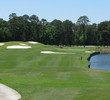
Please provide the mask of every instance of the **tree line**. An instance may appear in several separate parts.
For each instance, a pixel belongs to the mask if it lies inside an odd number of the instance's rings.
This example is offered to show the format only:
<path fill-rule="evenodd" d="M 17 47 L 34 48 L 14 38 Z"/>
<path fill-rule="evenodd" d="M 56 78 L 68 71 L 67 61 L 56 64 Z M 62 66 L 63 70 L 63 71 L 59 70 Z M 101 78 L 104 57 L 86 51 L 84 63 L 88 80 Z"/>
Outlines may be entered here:
<path fill-rule="evenodd" d="M 59 20 L 56 19 L 51 22 L 49 22 L 45 19 L 43 19 L 39 20 L 38 16 L 34 15 L 30 16 L 29 15 L 17 16 L 16 13 L 13 13 L 9 15 L 9 19 L 10 20 L 6 21 L 1 18 L 0 19 L 0 42 L 13 41 L 35 41 L 40 42 L 45 44 L 56 45 L 94 45 L 110 45 L 110 21 L 104 21 L 98 24 L 94 23 L 95 24 L 90 24 L 89 18 L 87 16 L 83 16 L 79 17 L 76 23 L 71 22 L 73 21 L 67 20 L 63 21 Z"/>

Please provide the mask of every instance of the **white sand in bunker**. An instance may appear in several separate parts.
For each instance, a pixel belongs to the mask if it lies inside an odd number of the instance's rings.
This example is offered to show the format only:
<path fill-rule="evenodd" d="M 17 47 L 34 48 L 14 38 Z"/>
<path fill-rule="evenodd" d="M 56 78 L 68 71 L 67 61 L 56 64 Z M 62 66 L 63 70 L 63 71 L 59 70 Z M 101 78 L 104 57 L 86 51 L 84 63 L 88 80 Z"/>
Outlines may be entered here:
<path fill-rule="evenodd" d="M 57 53 L 59 52 L 47 51 L 41 51 L 41 53 L 48 54 L 52 54 Z"/>
<path fill-rule="evenodd" d="M 94 53 L 96 51 L 85 51 L 85 53 Z"/>
<path fill-rule="evenodd" d="M 74 53 L 69 53 L 63 52 L 59 52 L 47 51 L 41 51 L 41 53 L 46 54 L 76 54 Z"/>
<path fill-rule="evenodd" d="M 15 45 L 11 45 L 13 46 L 8 46 L 5 48 L 10 49 L 28 49 L 33 47 L 30 46 L 25 46 Z"/>
<path fill-rule="evenodd" d="M 5 43 L 0 43 L 0 46 L 5 45 Z"/>
<path fill-rule="evenodd" d="M 28 44 L 21 43 L 18 45 L 23 45 L 23 46 Z"/>
<path fill-rule="evenodd" d="M 0 85 L 0 100 L 18 100 L 22 97 L 21 96 L 18 92 L 11 88 L 5 85 L 1 84 Z"/>
<path fill-rule="evenodd" d="M 38 42 L 32 41 L 28 41 L 28 43 L 33 44 L 38 44 Z"/>
<path fill-rule="evenodd" d="M 85 51 L 85 53 L 93 53 L 90 51 Z"/>

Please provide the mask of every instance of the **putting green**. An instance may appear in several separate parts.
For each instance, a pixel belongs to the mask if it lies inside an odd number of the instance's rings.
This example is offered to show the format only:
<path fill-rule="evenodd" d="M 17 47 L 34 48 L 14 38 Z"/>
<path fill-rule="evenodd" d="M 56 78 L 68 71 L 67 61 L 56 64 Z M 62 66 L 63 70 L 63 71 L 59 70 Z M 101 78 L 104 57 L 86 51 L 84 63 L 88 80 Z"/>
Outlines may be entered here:
<path fill-rule="evenodd" d="M 104 100 L 102 99 L 109 100 L 110 98 L 110 92 L 109 94 L 110 88 L 110 80 L 109 75 L 110 77 L 110 71 L 109 71 L 90 69 L 87 67 L 89 63 L 87 60 L 90 54 L 89 53 L 85 53 L 85 51 L 93 51 L 94 47 L 89 48 L 89 47 L 83 48 L 85 47 L 76 47 L 78 46 L 70 47 L 66 47 L 60 48 L 56 46 L 50 46 L 44 45 L 40 43 L 36 44 L 32 44 L 27 42 L 20 42 L 14 41 L 16 42 L 6 42 L 4 46 L 0 46 L 0 78 L 1 78 L 0 82 L 9 86 L 16 90 L 21 94 L 22 98 L 21 100 L 73 100 Z M 6 49 L 7 46 L 14 45 L 19 45 L 20 43 L 25 44 L 32 47 L 33 48 L 27 49 Z M 64 55 L 62 54 L 41 54 L 41 51 L 49 51 L 58 52 L 69 53 Z"/>

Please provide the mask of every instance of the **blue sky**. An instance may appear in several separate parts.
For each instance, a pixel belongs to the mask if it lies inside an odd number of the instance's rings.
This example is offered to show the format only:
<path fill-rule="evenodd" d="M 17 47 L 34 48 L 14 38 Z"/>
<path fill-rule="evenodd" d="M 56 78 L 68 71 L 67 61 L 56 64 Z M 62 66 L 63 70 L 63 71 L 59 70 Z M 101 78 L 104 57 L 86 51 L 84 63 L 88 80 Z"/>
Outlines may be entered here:
<path fill-rule="evenodd" d="M 81 16 L 85 15 L 88 16 L 91 23 L 97 23 L 97 24 L 101 22 L 106 20 L 110 20 L 110 0 L 1 0 L 0 3 L 0 18 L 3 18 L 4 20 L 8 20 L 9 16 L 11 13 L 15 13 L 19 16 L 21 16 L 25 14 L 32 15 L 34 14 L 38 16 L 40 20 L 41 19 L 44 18 L 48 20 L 46 21 L 51 21 L 55 19 L 59 19 L 59 20 L 63 21 L 67 19 L 71 20 L 74 23 L 76 23 L 77 19 Z"/>

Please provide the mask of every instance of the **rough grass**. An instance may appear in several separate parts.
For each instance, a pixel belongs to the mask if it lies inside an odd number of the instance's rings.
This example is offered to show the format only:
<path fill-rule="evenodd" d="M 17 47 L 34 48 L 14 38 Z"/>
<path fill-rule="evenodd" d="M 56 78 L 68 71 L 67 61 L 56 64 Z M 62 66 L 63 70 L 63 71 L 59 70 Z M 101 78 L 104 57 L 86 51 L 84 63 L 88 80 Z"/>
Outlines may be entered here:
<path fill-rule="evenodd" d="M 11 50 L 6 49 L 6 46 L 11 45 L 15 45 L 19 44 L 19 42 L 7 42 L 5 46 L 0 46 L 0 78 L 1 78 L 0 82 L 5 84 L 15 89 L 22 95 L 22 99 L 20 100 L 105 100 L 103 99 L 108 100 L 110 99 L 110 80 L 109 75 L 110 77 L 110 71 L 106 71 L 100 70 L 90 69 L 87 67 L 89 63 L 88 63 L 87 59 L 90 55 L 84 52 L 89 50 L 91 51 L 95 48 L 91 48 L 87 47 L 86 48 L 80 47 L 67 47 L 61 48 L 52 46 L 48 46 L 41 44 L 33 44 L 25 43 L 32 46 L 34 48 L 23 50 L 17 50 L 9 49 Z M 51 51 L 69 53 L 67 54 L 43 54 L 39 53 L 42 51 Z M 25 42 L 20 42 L 20 43 L 24 43 Z M 82 55 L 82 59 L 81 61 L 81 57 Z"/>

